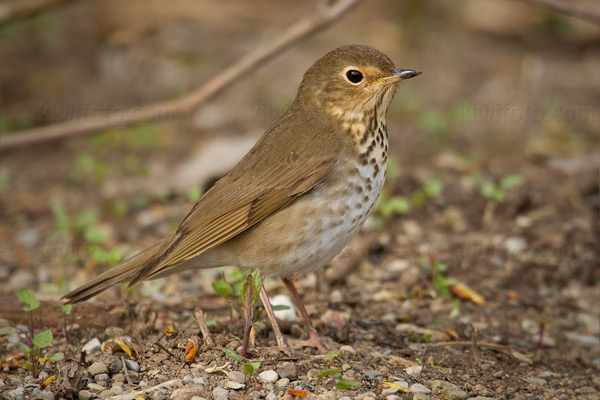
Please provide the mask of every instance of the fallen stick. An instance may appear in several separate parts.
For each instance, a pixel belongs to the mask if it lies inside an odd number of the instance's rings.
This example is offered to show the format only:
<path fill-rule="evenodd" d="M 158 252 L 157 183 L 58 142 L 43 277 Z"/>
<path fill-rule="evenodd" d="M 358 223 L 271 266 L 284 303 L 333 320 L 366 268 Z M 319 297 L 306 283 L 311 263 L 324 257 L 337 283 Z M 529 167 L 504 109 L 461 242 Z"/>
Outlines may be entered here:
<path fill-rule="evenodd" d="M 120 112 L 113 113 L 102 119 L 78 120 L 53 124 L 45 126 L 27 129 L 8 135 L 4 135 L 0 140 L 0 151 L 68 137 L 87 134 L 115 127 L 132 125 L 137 123 L 158 120 L 164 120 L 168 117 L 179 116 L 189 113 L 234 82 L 241 76 L 250 71 L 255 67 L 264 63 L 299 41 L 325 28 L 362 0 L 340 0 L 331 5 L 326 5 L 326 1 L 319 1 L 316 13 L 312 18 L 301 20 L 293 25 L 270 43 L 248 54 L 197 89 L 181 97 L 168 101 L 155 103 L 144 106 L 139 106 Z"/>

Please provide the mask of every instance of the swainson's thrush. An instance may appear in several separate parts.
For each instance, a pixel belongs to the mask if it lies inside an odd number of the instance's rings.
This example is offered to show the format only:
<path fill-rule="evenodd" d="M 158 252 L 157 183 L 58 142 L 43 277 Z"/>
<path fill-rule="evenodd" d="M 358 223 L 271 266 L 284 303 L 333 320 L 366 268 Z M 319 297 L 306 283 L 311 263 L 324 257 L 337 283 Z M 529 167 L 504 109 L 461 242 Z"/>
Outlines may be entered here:
<path fill-rule="evenodd" d="M 360 45 L 348 45 L 329 52 L 310 67 L 305 74 L 293 103 L 259 140 L 247 155 L 197 202 L 176 230 L 144 251 L 116 266 L 66 295 L 69 303 L 83 301 L 118 283 L 128 281 L 133 285 L 144 280 L 158 278 L 183 270 L 231 265 L 261 270 L 266 276 L 280 276 L 291 291 L 308 326 L 310 338 L 308 343 L 321 349 L 325 347 L 311 323 L 290 278 L 321 268 L 340 252 L 361 227 L 371 212 L 385 180 L 388 143 L 385 116 L 398 82 L 421 74 L 412 69 L 397 69 L 387 56 L 375 49 Z M 275 319 L 264 286 L 261 297 L 281 348 L 288 348 Z"/>

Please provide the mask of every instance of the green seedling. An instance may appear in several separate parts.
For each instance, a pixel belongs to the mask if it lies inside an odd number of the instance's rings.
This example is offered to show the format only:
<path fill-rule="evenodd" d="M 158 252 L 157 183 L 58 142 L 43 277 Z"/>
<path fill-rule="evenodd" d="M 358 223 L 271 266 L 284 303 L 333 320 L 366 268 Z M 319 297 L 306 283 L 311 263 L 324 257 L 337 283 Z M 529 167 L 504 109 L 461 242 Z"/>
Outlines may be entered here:
<path fill-rule="evenodd" d="M 344 379 L 341 372 L 339 368 L 332 368 L 323 371 L 319 373 L 315 376 L 320 381 L 323 377 L 332 376 L 336 379 L 335 390 L 346 390 L 350 389 L 359 385 L 359 382 L 354 380 Z M 347 368 L 349 370 L 349 364 Z"/>
<path fill-rule="evenodd" d="M 224 348 L 220 349 L 232 358 L 240 363 L 243 374 L 244 372 L 246 383 L 247 383 L 256 371 L 260 368 L 261 364 L 260 362 L 248 363 L 243 362 L 242 356 L 231 350 Z"/>
<path fill-rule="evenodd" d="M 63 332 L 65 336 L 65 338 L 68 344 L 70 344 L 69 332 L 68 325 L 69 316 L 72 310 L 72 305 L 70 304 L 63 304 L 60 309 L 61 309 L 62 318 L 63 326 Z"/>
<path fill-rule="evenodd" d="M 429 262 L 422 259 L 418 260 L 421 266 L 430 272 L 432 277 L 432 280 L 436 293 L 442 297 L 449 299 L 452 297 L 450 288 L 457 283 L 455 279 L 447 277 L 445 274 L 447 270 L 447 265 L 439 261 L 436 257 L 432 256 Z"/>
<path fill-rule="evenodd" d="M 52 331 L 48 330 L 35 334 L 33 320 L 33 311 L 39 308 L 40 302 L 36 298 L 34 293 L 26 288 L 22 288 L 18 294 L 18 300 L 25 305 L 23 311 L 29 312 L 29 330 L 25 336 L 27 343 L 20 343 L 23 351 L 29 357 L 23 364 L 23 368 L 31 371 L 33 376 L 37 378 L 40 372 L 44 369 L 47 362 L 54 362 L 64 360 L 64 354 L 60 352 L 54 354 L 48 358 L 41 358 L 42 349 L 46 348 L 52 343 L 53 339 Z"/>
<path fill-rule="evenodd" d="M 481 174 L 477 174 L 472 177 L 475 186 L 479 188 L 480 194 L 487 199 L 495 202 L 500 203 L 505 201 L 509 190 L 520 186 L 524 183 L 522 176 L 515 174 L 507 175 L 503 177 L 497 182 L 483 178 Z"/>

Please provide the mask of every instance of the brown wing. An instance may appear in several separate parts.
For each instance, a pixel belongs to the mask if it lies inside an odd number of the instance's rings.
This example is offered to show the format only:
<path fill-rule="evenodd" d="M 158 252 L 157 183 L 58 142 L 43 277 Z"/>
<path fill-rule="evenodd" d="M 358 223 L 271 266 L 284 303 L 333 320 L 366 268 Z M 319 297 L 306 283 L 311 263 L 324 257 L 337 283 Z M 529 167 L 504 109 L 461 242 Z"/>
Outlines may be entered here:
<path fill-rule="evenodd" d="M 196 204 L 177 229 L 175 239 L 163 254 L 153 263 L 148 264 L 131 283 L 131 285 L 171 269 L 190 259 L 227 241 L 291 202 L 298 197 L 315 186 L 331 169 L 338 160 L 339 153 L 334 146 L 322 149 L 320 157 L 307 148 L 306 137 L 291 137 L 285 132 L 278 131 L 277 126 L 261 139 L 244 159 L 228 174 L 214 185 Z M 280 150 L 275 153 L 269 150 L 273 145 Z M 289 148 L 301 149 L 297 151 L 285 151 Z"/>

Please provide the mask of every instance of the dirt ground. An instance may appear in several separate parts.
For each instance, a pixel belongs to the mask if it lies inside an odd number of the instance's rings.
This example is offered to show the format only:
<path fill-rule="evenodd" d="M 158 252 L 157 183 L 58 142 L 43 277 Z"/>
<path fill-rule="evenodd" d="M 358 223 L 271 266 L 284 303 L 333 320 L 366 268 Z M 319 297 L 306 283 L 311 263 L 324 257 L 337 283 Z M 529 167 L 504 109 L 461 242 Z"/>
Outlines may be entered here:
<path fill-rule="evenodd" d="M 373 1 L 363 3 L 333 26 L 282 53 L 277 58 L 236 82 L 189 118 L 124 128 L 0 153 L 0 315 L 0 398 L 240 399 L 247 398 L 469 399 L 600 399 L 600 263 L 599 236 L 600 28 L 541 8 L 503 0 Z M 264 315 L 255 328 L 255 343 L 244 362 L 261 364 L 251 377 L 239 376 L 243 366 L 220 348 L 239 351 L 243 325 L 210 284 L 224 277 L 231 281 L 235 270 L 190 271 L 141 285 L 132 291 L 117 286 L 86 303 L 75 305 L 66 320 L 69 342 L 64 333 L 59 296 L 175 228 L 199 194 L 232 166 L 290 103 L 304 70 L 325 52 L 347 43 L 367 43 L 387 53 L 401 67 L 420 69 L 424 75 L 401 84 L 387 118 L 392 157 L 384 196 L 374 215 L 347 248 L 323 270 L 296 281 L 317 331 L 337 350 L 326 356 L 310 348 L 298 348 L 292 356 L 280 352 Z M 113 110 L 144 105 L 186 93 L 313 10 L 311 3 L 284 1 L 229 2 L 205 1 L 202 6 L 186 1 L 75 2 L 32 19 L 0 26 L 0 86 L 0 140 L 18 129 L 77 118 L 99 118 Z M 42 303 L 32 318 L 35 334 L 50 328 L 54 339 L 41 355 L 64 352 L 64 360 L 48 363 L 39 378 L 22 368 L 22 347 L 30 321 L 16 295 L 21 288 L 33 290 Z M 196 306 L 204 310 L 214 344 L 205 343 L 193 313 Z M 289 338 L 307 335 L 300 317 L 281 324 Z M 186 363 L 186 347 L 191 339 L 199 341 L 198 355 Z M 266 281 L 271 296 L 287 293 L 281 281 Z M 132 352 L 130 356 L 115 340 L 123 341 Z M 56 377 L 45 389 L 39 382 Z"/>

